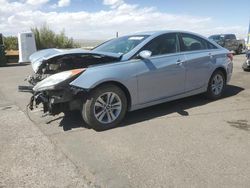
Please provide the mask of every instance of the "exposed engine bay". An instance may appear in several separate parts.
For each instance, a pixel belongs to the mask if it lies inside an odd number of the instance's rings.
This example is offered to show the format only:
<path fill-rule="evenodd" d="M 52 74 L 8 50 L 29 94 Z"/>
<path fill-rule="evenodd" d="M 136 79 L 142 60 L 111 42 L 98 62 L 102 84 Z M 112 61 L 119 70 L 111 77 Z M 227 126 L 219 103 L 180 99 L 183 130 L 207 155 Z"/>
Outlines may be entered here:
<path fill-rule="evenodd" d="M 28 86 L 19 86 L 19 91 L 24 92 L 29 92 L 33 94 L 30 100 L 29 106 L 30 110 L 34 110 L 32 109 L 40 104 L 44 105 L 43 106 L 43 110 L 45 114 L 55 115 L 61 112 L 76 110 L 81 108 L 81 101 L 87 96 L 82 94 L 86 92 L 82 89 L 71 87 L 70 83 L 85 71 L 88 67 L 92 66 L 96 66 L 109 63 L 119 62 L 122 55 L 113 53 L 101 52 L 88 51 L 80 49 L 67 50 L 51 49 L 42 50 L 35 53 L 30 56 L 30 59 L 34 74 L 30 76 L 26 79 L 30 85 Z"/>
<path fill-rule="evenodd" d="M 36 85 L 37 83 L 53 74 L 54 74 L 65 71 L 70 70 L 82 68 L 86 68 L 90 66 L 95 65 L 109 63 L 117 61 L 117 58 L 106 56 L 101 55 L 85 54 L 67 54 L 69 55 L 65 55 L 57 56 L 53 58 L 46 60 L 44 60 L 39 68 L 36 73 L 28 77 L 27 81 L 32 85 Z"/>

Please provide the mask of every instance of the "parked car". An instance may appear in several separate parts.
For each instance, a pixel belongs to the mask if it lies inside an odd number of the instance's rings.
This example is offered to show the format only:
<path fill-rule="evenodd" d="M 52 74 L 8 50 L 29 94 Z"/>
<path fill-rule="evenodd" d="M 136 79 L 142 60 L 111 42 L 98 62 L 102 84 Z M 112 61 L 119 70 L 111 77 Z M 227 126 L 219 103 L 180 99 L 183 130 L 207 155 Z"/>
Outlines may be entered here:
<path fill-rule="evenodd" d="M 3 66 L 5 66 L 7 62 L 5 48 L 3 41 L 3 36 L 0 32 L 0 67 Z"/>
<path fill-rule="evenodd" d="M 44 61 L 33 61 L 33 67 L 36 72 L 48 67 L 51 69 L 58 68 L 64 71 L 49 76 L 36 84 L 33 89 L 33 95 L 30 102 L 30 109 L 34 109 L 34 104 L 38 105 L 43 104 L 44 112 L 53 115 L 63 112 L 76 110 L 80 111 L 85 122 L 97 130 L 104 130 L 118 126 L 124 117 L 127 111 L 131 111 L 197 94 L 204 93 L 211 99 L 219 99 L 222 95 L 225 87 L 231 78 L 233 67 L 233 56 L 229 51 L 200 35 L 188 32 L 176 31 L 164 31 L 160 32 L 146 32 L 122 37 L 111 40 L 99 46 L 91 51 L 85 51 L 79 52 L 74 51 L 60 52 L 56 49 L 44 51 L 35 59 L 47 59 Z M 49 63 L 61 53 L 72 59 L 65 66 L 71 65 L 72 70 L 61 69 L 63 67 L 58 60 L 57 64 Z"/>
<path fill-rule="evenodd" d="M 250 49 L 246 54 L 247 60 L 243 63 L 242 67 L 244 71 L 250 71 Z"/>
<path fill-rule="evenodd" d="M 218 35 L 213 35 L 208 38 L 212 40 L 213 40 L 223 47 L 229 50 L 229 51 L 233 51 L 237 54 L 241 54 L 245 48 L 245 41 L 244 39 L 238 40 L 237 39 L 235 34 L 216 34 Z"/>

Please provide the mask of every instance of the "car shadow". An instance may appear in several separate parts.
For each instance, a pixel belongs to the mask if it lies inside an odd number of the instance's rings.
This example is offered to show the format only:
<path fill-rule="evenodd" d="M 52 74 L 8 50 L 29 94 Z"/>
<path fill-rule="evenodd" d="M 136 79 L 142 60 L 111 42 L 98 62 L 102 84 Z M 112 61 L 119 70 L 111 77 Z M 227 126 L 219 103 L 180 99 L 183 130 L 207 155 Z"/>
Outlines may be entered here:
<path fill-rule="evenodd" d="M 116 128 L 128 126 L 145 121 L 156 118 L 164 116 L 168 114 L 175 113 L 175 112 L 181 115 L 182 116 L 189 116 L 188 109 L 204 105 L 213 102 L 205 97 L 205 96 L 201 94 L 199 95 L 193 96 L 173 101 L 153 106 L 139 110 L 131 112 L 128 113 L 124 119 L 124 121 Z M 86 128 L 90 129 L 91 127 L 88 126 L 83 120 L 80 113 L 78 112 L 72 112 L 67 114 L 62 118 L 62 119 L 59 126 L 63 127 L 63 131 L 68 131 L 77 128 Z M 232 85 L 228 85 L 225 90 L 225 92 L 223 98 L 228 98 L 236 95 L 244 90 L 244 88 Z"/>
<path fill-rule="evenodd" d="M 64 131 L 67 131 L 78 128 L 85 128 L 90 129 L 91 127 L 87 126 L 89 125 L 85 123 L 79 111 L 72 111 L 74 112 L 69 112 L 67 113 L 63 116 L 61 121 L 60 122 L 59 126 L 63 128 Z"/>
<path fill-rule="evenodd" d="M 189 114 L 187 111 L 188 109 L 200 106 L 206 105 L 206 104 L 214 102 L 214 101 L 208 99 L 203 95 L 205 94 L 199 94 L 201 95 L 197 95 L 177 100 L 161 104 L 143 109 L 128 113 L 123 123 L 124 125 L 122 126 L 127 126 L 133 124 L 145 121 L 163 116 L 173 113 L 177 113 L 182 116 L 189 116 Z M 237 86 L 229 85 L 228 85 L 222 98 L 222 99 L 234 96 L 244 90 L 245 89 Z"/>

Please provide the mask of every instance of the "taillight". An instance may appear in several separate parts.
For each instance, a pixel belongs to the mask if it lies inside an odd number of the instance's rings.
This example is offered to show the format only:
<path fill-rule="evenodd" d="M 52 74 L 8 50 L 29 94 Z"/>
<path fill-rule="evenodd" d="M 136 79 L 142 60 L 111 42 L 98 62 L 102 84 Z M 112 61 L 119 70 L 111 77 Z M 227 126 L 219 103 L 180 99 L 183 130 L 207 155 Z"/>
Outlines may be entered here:
<path fill-rule="evenodd" d="M 233 60 L 233 54 L 232 53 L 228 53 L 227 56 L 232 62 Z"/>

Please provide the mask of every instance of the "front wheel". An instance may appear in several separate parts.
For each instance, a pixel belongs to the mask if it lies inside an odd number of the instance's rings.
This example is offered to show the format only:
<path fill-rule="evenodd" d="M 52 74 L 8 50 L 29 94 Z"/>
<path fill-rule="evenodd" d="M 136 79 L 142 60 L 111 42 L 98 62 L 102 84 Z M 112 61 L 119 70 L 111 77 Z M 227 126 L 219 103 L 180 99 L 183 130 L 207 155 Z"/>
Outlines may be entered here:
<path fill-rule="evenodd" d="M 223 94 L 226 83 L 226 80 L 224 75 L 223 72 L 218 70 L 219 71 L 215 71 L 211 77 L 209 83 L 207 90 L 206 96 L 211 99 L 215 100 L 221 98 L 222 94 Z"/>
<path fill-rule="evenodd" d="M 84 102 L 82 111 L 82 115 L 85 122 L 98 131 L 101 131 L 113 128 L 117 126 L 121 122 L 125 115 L 127 110 L 127 100 L 126 96 L 122 90 L 118 87 L 114 85 L 110 84 L 106 84 L 97 88 L 90 92 L 88 99 Z"/>

